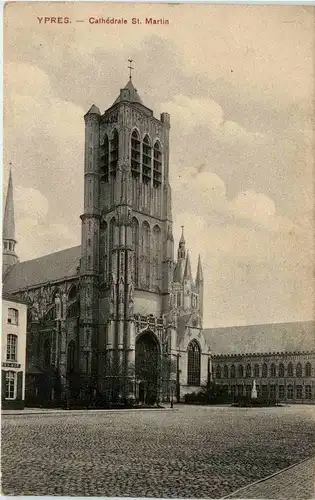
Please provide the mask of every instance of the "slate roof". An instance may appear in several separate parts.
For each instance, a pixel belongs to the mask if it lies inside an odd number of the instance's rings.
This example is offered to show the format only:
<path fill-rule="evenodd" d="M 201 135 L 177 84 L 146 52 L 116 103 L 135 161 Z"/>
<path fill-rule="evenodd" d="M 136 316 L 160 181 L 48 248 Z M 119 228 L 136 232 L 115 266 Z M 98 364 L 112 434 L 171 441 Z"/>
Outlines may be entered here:
<path fill-rule="evenodd" d="M 35 259 L 17 263 L 8 273 L 5 278 L 3 285 L 3 293 L 11 293 L 22 289 L 29 288 L 49 282 L 59 281 L 77 275 L 77 268 L 79 265 L 81 253 L 81 245 L 60 251 Z"/>
<path fill-rule="evenodd" d="M 280 323 L 220 328 L 204 329 L 203 334 L 206 341 L 209 345 L 213 355 L 218 355 L 254 353 L 289 352 L 315 351 L 315 321 L 307 321 L 304 322 Z"/>
<path fill-rule="evenodd" d="M 127 91 L 123 93 L 123 99 L 122 96 L 121 92 L 120 94 L 115 101 L 114 104 L 116 104 L 125 100 L 132 103 L 137 103 L 143 105 L 143 103 L 138 93 L 131 80 L 129 80 L 125 87 L 121 90 Z"/>
<path fill-rule="evenodd" d="M 99 108 L 95 105 L 93 104 L 90 108 L 88 112 L 87 111 L 86 115 L 90 114 L 94 114 L 101 115 Z"/>

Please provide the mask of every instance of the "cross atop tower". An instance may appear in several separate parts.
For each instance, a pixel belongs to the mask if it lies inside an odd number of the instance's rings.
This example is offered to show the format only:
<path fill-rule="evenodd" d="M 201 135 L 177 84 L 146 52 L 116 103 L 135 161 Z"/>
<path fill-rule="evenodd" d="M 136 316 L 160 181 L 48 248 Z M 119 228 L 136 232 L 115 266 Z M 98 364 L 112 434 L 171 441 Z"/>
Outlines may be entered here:
<path fill-rule="evenodd" d="M 129 72 L 129 80 L 133 79 L 132 78 L 132 71 L 134 68 L 132 65 L 133 61 L 132 59 L 128 59 L 129 65 L 128 64 Z"/>

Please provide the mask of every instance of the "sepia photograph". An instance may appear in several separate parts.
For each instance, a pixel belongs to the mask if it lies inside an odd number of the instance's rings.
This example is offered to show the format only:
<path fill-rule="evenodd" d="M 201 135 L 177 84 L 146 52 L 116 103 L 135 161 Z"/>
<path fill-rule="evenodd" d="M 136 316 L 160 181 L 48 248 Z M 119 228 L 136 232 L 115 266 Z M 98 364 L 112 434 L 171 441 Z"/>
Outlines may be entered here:
<path fill-rule="evenodd" d="M 3 21 L 2 323 L 1 438 L 2 494 L 6 496 L 51 496 L 214 499 L 235 498 L 299 500 L 315 499 L 315 370 L 314 127 L 315 6 L 294 5 L 253 5 L 80 2 L 20 2 L 5 3 Z"/>

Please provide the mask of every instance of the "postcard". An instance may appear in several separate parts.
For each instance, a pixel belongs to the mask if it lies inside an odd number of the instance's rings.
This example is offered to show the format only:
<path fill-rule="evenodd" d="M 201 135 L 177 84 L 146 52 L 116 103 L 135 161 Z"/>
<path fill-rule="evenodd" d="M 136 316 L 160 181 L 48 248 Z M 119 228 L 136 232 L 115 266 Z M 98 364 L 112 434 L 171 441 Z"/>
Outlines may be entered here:
<path fill-rule="evenodd" d="M 2 491 L 8 496 L 52 496 L 160 498 L 314 498 L 315 454 L 314 193 L 314 7 L 298 5 L 155 4 L 94 2 L 7 2 L 4 11 L 4 133 L 2 279 Z"/>

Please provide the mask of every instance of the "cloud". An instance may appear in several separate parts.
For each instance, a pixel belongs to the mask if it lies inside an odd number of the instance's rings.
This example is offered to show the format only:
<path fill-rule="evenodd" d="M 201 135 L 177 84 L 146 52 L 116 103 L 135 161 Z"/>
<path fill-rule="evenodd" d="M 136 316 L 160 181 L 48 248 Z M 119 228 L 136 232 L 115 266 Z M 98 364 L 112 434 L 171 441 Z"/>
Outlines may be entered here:
<path fill-rule="evenodd" d="M 180 174 L 173 194 L 175 219 L 175 240 L 177 245 L 179 234 L 178 225 L 184 225 L 186 245 L 192 255 L 192 266 L 195 270 L 199 252 L 202 257 L 205 278 L 205 294 L 204 313 L 206 326 L 223 326 L 229 324 L 242 324 L 259 323 L 264 318 L 273 321 L 299 320 L 304 317 L 312 317 L 314 290 L 311 277 L 314 271 L 314 243 L 311 228 L 311 214 L 306 214 L 298 225 L 278 211 L 275 202 L 265 194 L 252 190 L 241 191 L 232 198 L 228 198 L 225 183 L 218 175 L 206 170 L 206 165 L 201 166 L 176 169 Z M 185 201 L 185 211 L 180 213 L 183 197 Z"/>
<path fill-rule="evenodd" d="M 62 220 L 66 227 L 77 227 L 77 234 L 81 233 L 79 217 L 82 210 L 83 193 L 84 131 L 83 108 L 56 96 L 46 73 L 37 67 L 24 63 L 10 62 L 6 64 L 4 78 L 6 87 L 10 89 L 9 98 L 5 100 L 4 161 L 5 165 L 12 164 L 14 185 L 18 179 L 19 185 L 16 191 L 16 208 L 20 216 L 35 219 L 40 223 L 43 219 L 50 225 Z M 50 246 L 42 247 L 45 253 L 49 253 Z"/>
<path fill-rule="evenodd" d="M 25 188 L 19 185 L 14 192 L 16 212 L 16 236 L 18 241 L 17 252 L 21 261 L 31 259 L 66 248 L 79 244 L 78 235 L 65 224 L 61 223 L 49 223 L 48 219 L 49 211 L 49 204 L 47 198 L 38 190 L 31 188 Z"/>
<path fill-rule="evenodd" d="M 17 219 L 26 218 L 37 222 L 41 220 L 45 220 L 47 216 L 49 204 L 47 198 L 41 194 L 38 190 L 31 188 L 26 188 L 17 184 L 14 194 L 15 204 L 15 211 Z"/>
<path fill-rule="evenodd" d="M 200 98 L 191 98 L 184 95 L 177 95 L 170 101 L 161 104 L 159 108 L 170 110 L 168 111 L 176 122 L 181 124 L 184 129 L 185 133 L 189 134 L 196 126 L 201 127 L 206 126 L 213 130 L 217 130 L 223 123 L 223 111 L 220 105 L 213 100 Z"/>
<path fill-rule="evenodd" d="M 184 95 L 176 95 L 173 99 L 160 105 L 160 110 L 167 109 L 175 123 L 175 127 L 180 126 L 181 131 L 186 135 L 190 134 L 196 129 L 203 129 L 215 136 L 220 141 L 228 144 L 239 141 L 247 141 L 256 139 L 260 139 L 264 137 L 262 133 L 249 131 L 234 121 L 229 120 L 225 120 L 223 108 L 218 103 L 211 99 L 191 97 Z"/>
<path fill-rule="evenodd" d="M 202 217 L 216 214 L 224 220 L 231 219 L 238 223 L 246 221 L 255 227 L 271 231 L 285 232 L 296 231 L 302 231 L 306 223 L 304 219 L 299 226 L 292 221 L 287 216 L 277 214 L 275 202 L 265 194 L 250 190 L 239 192 L 233 199 L 228 199 L 227 194 L 227 190 L 224 181 L 216 174 L 210 171 L 205 171 L 205 164 L 201 167 L 192 167 L 177 169 L 178 175 L 178 184 L 176 187 L 175 192 L 181 193 L 185 191 L 187 201 L 194 212 L 200 214 Z"/>
<path fill-rule="evenodd" d="M 22 133 L 29 138 L 33 136 L 44 132 L 55 139 L 57 138 L 63 143 L 72 139 L 82 136 L 82 124 L 84 109 L 70 102 L 65 101 L 54 95 L 54 91 L 51 87 L 47 74 L 38 68 L 24 63 L 12 63 L 6 65 L 4 73 L 5 86 L 10 87 L 10 98 L 5 104 L 5 109 L 6 131 L 13 129 L 15 134 L 19 139 Z"/>
<path fill-rule="evenodd" d="M 314 35 L 312 10 L 296 6 L 278 7 L 194 5 L 163 5 L 163 14 L 170 19 L 172 25 L 153 28 L 142 24 L 135 30 L 130 23 L 122 29 L 113 26 L 108 37 L 102 27 L 87 25 L 91 5 L 83 3 L 61 3 L 62 15 L 86 19 L 86 23 L 58 26 L 39 26 L 36 18 L 40 5 L 35 3 L 10 3 L 6 10 L 4 45 L 5 124 L 4 131 L 4 165 L 13 164 L 13 180 L 25 189 L 33 188 L 48 201 L 48 205 L 36 194 L 28 191 L 20 198 L 23 208 L 19 216 L 19 253 L 24 259 L 53 251 L 58 247 L 69 246 L 79 243 L 83 200 L 84 164 L 84 113 L 94 101 L 102 111 L 111 105 L 128 78 L 127 59 L 131 56 L 135 61 L 134 81 L 145 104 L 156 112 L 158 103 L 162 102 L 161 111 L 171 112 L 170 170 L 172 177 L 176 239 L 180 233 L 180 225 L 184 224 L 187 243 L 195 263 L 198 252 L 202 254 L 206 282 L 205 305 L 206 325 L 313 317 L 312 251 L 313 245 L 313 153 L 314 133 L 312 120 Z M 135 6 L 123 4 L 124 16 L 161 17 L 161 5 Z M 98 3 L 95 16 L 108 16 L 108 6 Z M 121 17 L 121 4 L 111 4 L 110 16 Z M 45 15 L 55 15 L 55 6 L 46 4 Z"/>

